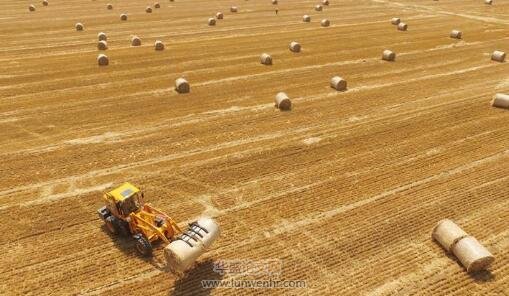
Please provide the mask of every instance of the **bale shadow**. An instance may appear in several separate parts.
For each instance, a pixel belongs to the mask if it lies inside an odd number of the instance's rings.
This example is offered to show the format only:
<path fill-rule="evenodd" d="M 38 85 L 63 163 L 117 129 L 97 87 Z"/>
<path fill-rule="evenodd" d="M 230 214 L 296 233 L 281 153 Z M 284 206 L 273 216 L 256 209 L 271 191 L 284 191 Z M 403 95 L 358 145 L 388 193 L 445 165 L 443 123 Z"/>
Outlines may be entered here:
<path fill-rule="evenodd" d="M 495 276 L 488 270 L 481 270 L 483 271 L 471 272 L 467 274 L 476 282 L 479 283 L 490 282 L 495 280 Z M 445 256 L 449 258 L 451 261 L 456 262 L 456 263 L 460 268 L 466 272 L 465 268 L 459 260 L 454 254 L 446 252 L 447 251 L 443 250 Z"/>
<path fill-rule="evenodd" d="M 213 288 L 202 288 L 202 280 L 221 280 L 224 276 L 218 273 L 213 270 L 214 266 L 214 261 L 210 259 L 207 260 L 197 263 L 195 267 L 185 273 L 182 277 L 178 278 L 175 282 L 174 290 L 171 291 L 167 294 L 170 296 L 190 295 L 194 295 L 203 296 L 208 295 L 212 292 Z"/>
<path fill-rule="evenodd" d="M 477 283 L 480 283 L 491 282 L 495 280 L 495 276 L 488 270 L 485 270 L 481 271 L 473 272 L 469 273 L 470 277 Z"/>

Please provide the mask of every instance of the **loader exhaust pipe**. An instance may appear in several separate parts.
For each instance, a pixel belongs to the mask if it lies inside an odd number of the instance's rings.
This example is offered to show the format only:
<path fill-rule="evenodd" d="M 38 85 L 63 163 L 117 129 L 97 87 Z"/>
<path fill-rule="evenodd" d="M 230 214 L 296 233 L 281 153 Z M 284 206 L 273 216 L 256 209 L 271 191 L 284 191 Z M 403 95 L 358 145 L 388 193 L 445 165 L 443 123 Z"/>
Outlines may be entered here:
<path fill-rule="evenodd" d="M 164 249 L 164 254 L 166 258 L 167 265 L 171 271 L 177 274 L 182 274 L 193 266 L 195 262 L 214 242 L 218 237 L 220 233 L 219 225 L 214 220 L 210 218 L 203 217 L 190 224 L 188 229 L 181 234 Z"/>

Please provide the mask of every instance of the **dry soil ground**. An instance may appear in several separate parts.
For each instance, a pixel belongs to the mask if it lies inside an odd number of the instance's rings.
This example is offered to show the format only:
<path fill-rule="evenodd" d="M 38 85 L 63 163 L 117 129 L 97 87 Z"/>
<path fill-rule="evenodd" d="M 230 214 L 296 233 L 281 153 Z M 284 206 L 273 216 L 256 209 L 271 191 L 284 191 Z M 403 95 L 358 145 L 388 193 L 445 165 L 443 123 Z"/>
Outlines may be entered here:
<path fill-rule="evenodd" d="M 491 108 L 489 102 L 495 92 L 509 92 L 509 63 L 490 62 L 490 53 L 497 49 L 509 52 L 509 1 L 495 0 L 491 7 L 480 0 L 334 0 L 320 12 L 313 11 L 316 0 L 280 0 L 278 16 L 269 0 L 189 0 L 161 1 L 161 8 L 148 15 L 144 10 L 148 1 L 112 0 L 113 10 L 106 10 L 107 0 L 50 0 L 47 7 L 36 1 L 36 12 L 28 12 L 29 0 L 0 2 L 0 156 L 0 294 L 109 295 L 164 294 L 244 294 L 265 293 L 353 295 L 416 294 L 509 294 L 509 201 L 506 194 L 509 177 L 509 111 Z M 130 241 L 110 238 L 96 214 L 103 190 L 127 180 L 144 188 L 147 200 L 169 212 L 182 225 L 201 214 L 214 215 L 223 229 L 222 236 L 187 277 L 179 279 L 165 271 L 159 245 L 154 260 L 139 259 Z M 307 280 L 307 290 L 201 289 L 201 279 L 221 279 L 211 268 L 218 259 L 261 259 L 276 258 L 284 260 L 282 279 Z M 453 219 L 488 248 L 497 258 L 490 272 L 470 275 L 429 238 L 432 227 L 443 218 Z M 108 33 L 110 66 L 97 67 L 97 32 Z M 272 105 L 276 92 L 285 91 L 294 99 L 292 112 L 278 112 Z M 180 95 L 173 91 L 174 80 L 182 75 L 191 82 L 191 94 Z M 334 74 L 346 78 L 349 84 L 347 92 L 336 92 L 327 84 Z M 397 15 L 410 26 L 407 32 L 399 32 L 388 20 Z M 382 50 L 391 49 L 397 53 L 396 63 L 380 61 Z M 271 53 L 275 62 L 271 67 L 259 64 L 259 54 Z M 207 19 L 222 10 L 226 16 L 213 27 L 207 26 Z M 291 53 L 287 46 L 294 39 L 302 44 L 302 53 Z M 152 46 L 156 38 L 164 41 L 167 49 L 157 53 Z M 448 38 L 451 29 L 463 30 L 463 41 Z M 143 47 L 130 47 L 131 34 L 142 37 Z M 319 21 L 325 17 L 331 20 L 330 28 L 320 28 Z M 77 33 L 74 23 L 83 22 L 86 30 Z M 119 14 L 127 11 L 130 20 L 121 23 Z M 231 4 L 239 7 L 238 14 L 228 12 Z M 311 23 L 302 22 L 302 15 L 311 14 Z"/>

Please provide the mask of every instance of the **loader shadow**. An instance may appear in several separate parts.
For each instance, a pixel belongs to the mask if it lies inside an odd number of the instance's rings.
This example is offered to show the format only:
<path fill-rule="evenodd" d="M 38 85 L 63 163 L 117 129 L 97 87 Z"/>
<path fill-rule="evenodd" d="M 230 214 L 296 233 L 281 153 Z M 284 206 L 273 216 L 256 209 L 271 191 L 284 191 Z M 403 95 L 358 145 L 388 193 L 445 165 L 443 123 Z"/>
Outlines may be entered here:
<path fill-rule="evenodd" d="M 135 244 L 134 240 L 130 237 L 128 237 L 120 235 L 116 235 L 111 233 L 104 224 L 101 227 L 102 231 L 108 235 L 113 243 L 115 244 L 115 247 L 127 255 L 132 256 L 135 252 Z"/>
<path fill-rule="evenodd" d="M 194 268 L 186 272 L 186 274 L 176 280 L 175 283 L 174 289 L 168 293 L 169 296 L 192 295 L 196 295 L 200 296 L 209 295 L 213 290 L 213 288 L 203 288 L 202 281 L 205 280 L 217 281 L 222 279 L 224 276 L 214 271 L 214 261 L 210 259 L 196 264 Z"/>
<path fill-rule="evenodd" d="M 161 271 L 167 272 L 169 271 L 166 265 L 166 262 L 158 259 L 156 256 L 148 257 L 143 257 L 138 254 L 135 248 L 135 241 L 132 237 L 112 234 L 105 225 L 102 225 L 102 230 L 107 234 L 108 234 L 117 249 L 123 252 L 126 256 L 138 258 L 152 265 L 156 268 Z M 154 243 L 154 252 L 160 245 L 160 243 Z"/>

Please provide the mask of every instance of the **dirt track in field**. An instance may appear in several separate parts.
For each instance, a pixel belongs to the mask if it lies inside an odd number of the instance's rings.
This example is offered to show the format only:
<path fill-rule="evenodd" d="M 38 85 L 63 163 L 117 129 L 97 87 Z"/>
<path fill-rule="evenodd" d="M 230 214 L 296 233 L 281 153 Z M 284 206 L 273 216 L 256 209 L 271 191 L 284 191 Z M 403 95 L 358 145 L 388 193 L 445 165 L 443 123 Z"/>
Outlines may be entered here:
<path fill-rule="evenodd" d="M 384 0 L 334 0 L 320 12 L 312 10 L 317 1 L 280 0 L 278 16 L 269 0 L 229 1 L 161 0 L 161 8 L 145 14 L 146 2 L 133 0 L 50 0 L 47 8 L 36 2 L 36 12 L 28 12 L 29 1 L 3 1 L 0 5 L 0 216 L 0 294 L 167 295 L 283 293 L 305 295 L 478 294 L 509 295 L 509 202 L 506 195 L 509 172 L 509 111 L 491 108 L 489 102 L 496 92 L 509 93 L 509 64 L 489 61 L 493 50 L 509 51 L 509 1 L 495 0 L 491 7 L 480 0 L 400 1 Z M 179 279 L 165 271 L 161 246 L 157 246 L 154 260 L 139 259 L 130 241 L 109 237 L 95 211 L 102 205 L 101 192 L 126 180 L 141 186 L 149 202 L 169 212 L 182 225 L 200 215 L 213 215 L 222 227 L 222 236 L 187 277 Z M 220 259 L 283 260 L 282 280 L 306 280 L 306 290 L 202 289 L 201 279 L 225 279 L 213 271 L 213 263 Z M 432 227 L 442 218 L 451 218 L 481 242 L 497 257 L 491 271 L 470 275 L 429 238 Z M 110 66 L 97 67 L 97 32 L 108 33 Z M 275 111 L 272 100 L 278 91 L 286 91 L 294 103 L 292 112 Z M 180 95 L 173 91 L 174 80 L 183 75 L 191 84 L 191 94 Z M 329 87 L 329 79 L 336 74 L 348 80 L 347 92 L 337 92 Z M 399 32 L 388 20 L 397 15 L 410 26 L 407 32 Z M 384 48 L 397 52 L 396 63 L 379 60 Z M 259 54 L 269 52 L 275 61 L 271 67 L 259 64 Z M 226 16 L 213 27 L 207 26 L 207 19 L 222 10 Z M 297 54 L 288 51 L 289 42 L 300 41 L 303 51 Z M 463 30 L 463 40 L 449 39 L 451 29 Z M 154 52 L 153 41 L 162 39 L 167 49 Z M 142 38 L 142 47 L 130 47 L 131 35 Z M 331 27 L 320 28 L 321 18 L 330 18 Z M 82 33 L 73 28 L 77 21 L 86 25 Z M 240 8 L 238 14 L 228 12 L 232 3 Z M 128 12 L 129 20 L 121 23 L 118 15 Z M 302 22 L 303 14 L 311 15 L 311 23 Z"/>

